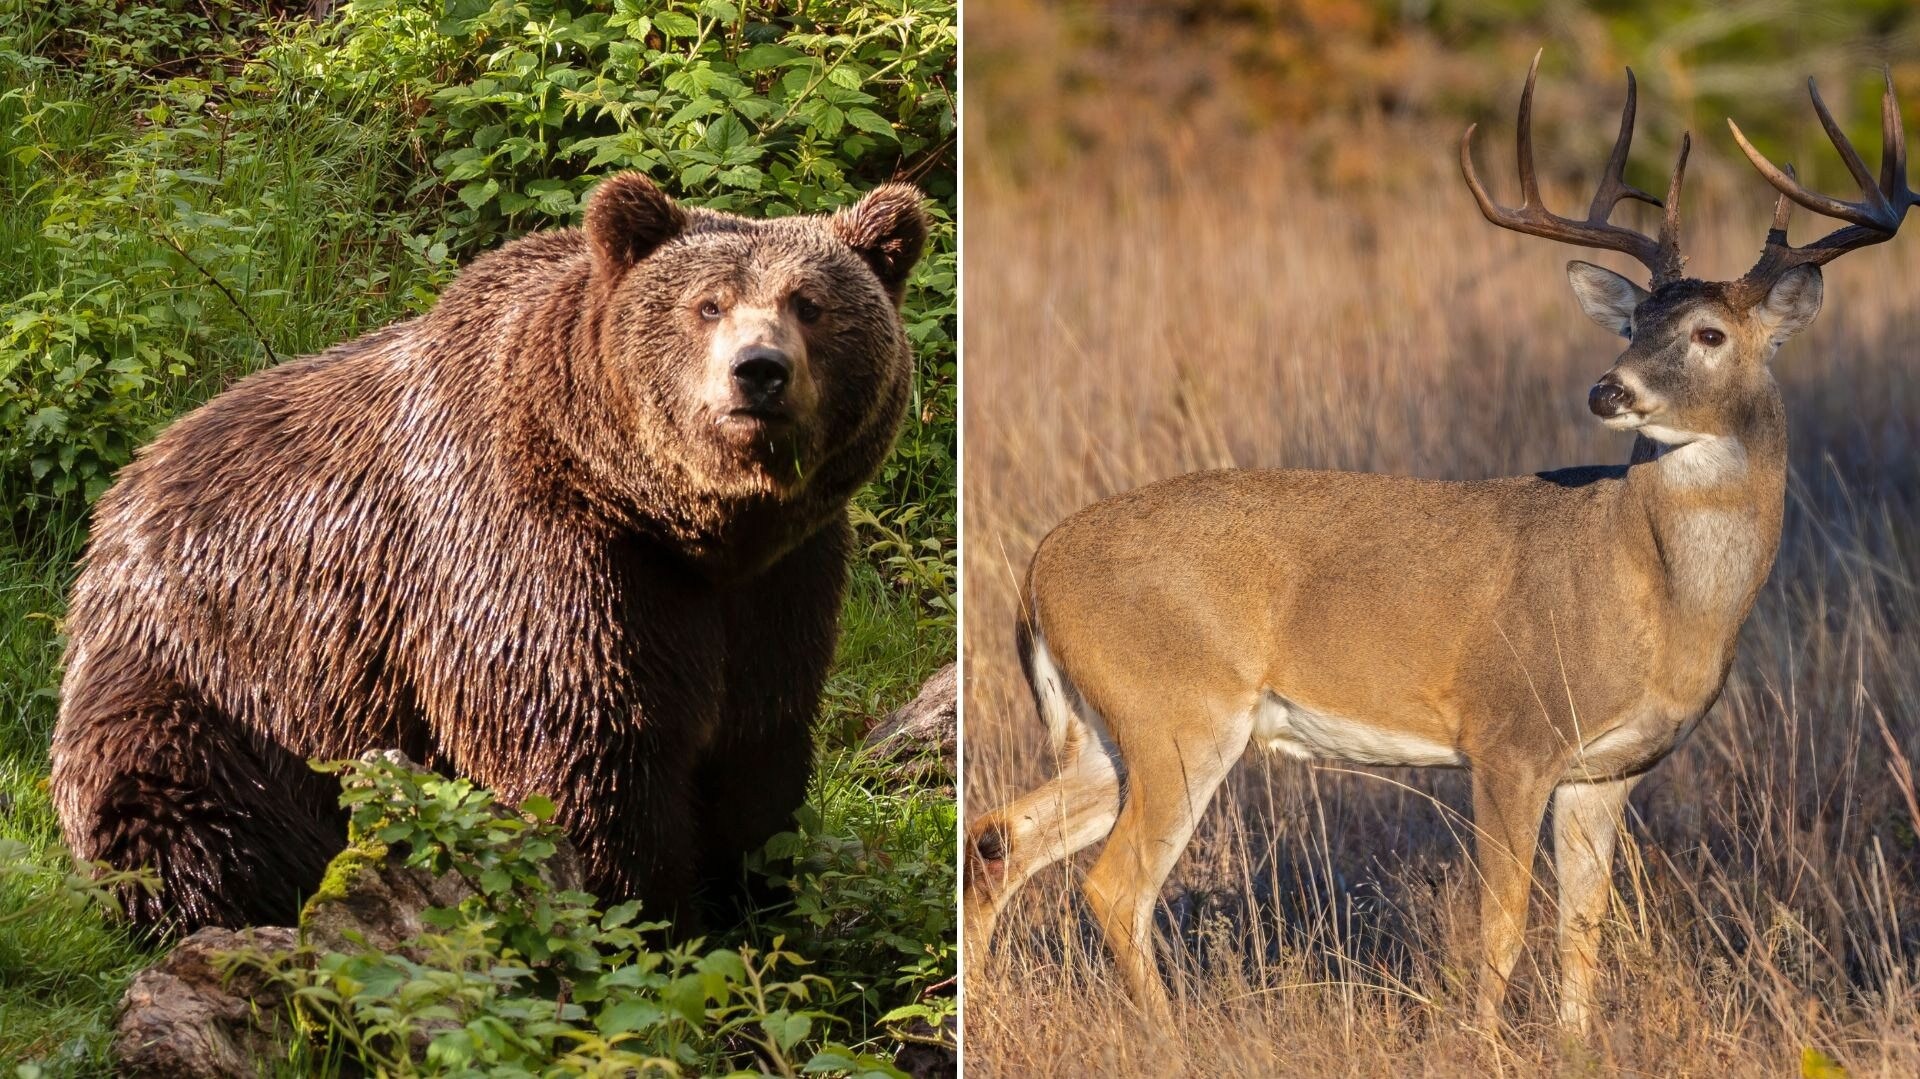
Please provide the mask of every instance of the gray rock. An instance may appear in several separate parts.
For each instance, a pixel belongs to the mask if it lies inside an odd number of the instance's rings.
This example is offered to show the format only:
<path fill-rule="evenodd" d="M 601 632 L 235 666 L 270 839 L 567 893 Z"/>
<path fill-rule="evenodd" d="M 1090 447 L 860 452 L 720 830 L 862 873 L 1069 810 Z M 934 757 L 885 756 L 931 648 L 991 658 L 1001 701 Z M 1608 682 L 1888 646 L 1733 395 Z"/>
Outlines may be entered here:
<path fill-rule="evenodd" d="M 285 986 L 277 982 L 259 962 L 235 961 L 236 955 L 268 959 L 291 956 L 298 945 L 296 930 L 283 927 L 262 927 L 238 931 L 205 927 L 183 940 L 158 964 L 138 974 L 123 997 L 117 1016 L 113 1049 L 123 1075 L 148 1079 L 248 1079 L 263 1072 L 262 1063 L 285 1058 L 289 1027 Z"/>
<path fill-rule="evenodd" d="M 876 722 L 865 736 L 864 745 L 875 754 L 900 766 L 907 781 L 928 785 L 950 785 L 954 780 L 957 737 L 957 707 L 958 685 L 956 664 L 949 663 L 926 681 L 916 698 Z"/>

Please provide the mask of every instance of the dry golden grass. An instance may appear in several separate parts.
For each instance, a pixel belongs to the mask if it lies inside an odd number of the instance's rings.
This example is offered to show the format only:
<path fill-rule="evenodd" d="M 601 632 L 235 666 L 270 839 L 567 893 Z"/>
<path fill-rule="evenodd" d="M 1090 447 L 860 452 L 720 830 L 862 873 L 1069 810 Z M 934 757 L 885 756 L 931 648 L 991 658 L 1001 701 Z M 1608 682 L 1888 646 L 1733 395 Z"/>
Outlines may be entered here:
<path fill-rule="evenodd" d="M 1179 1023 L 1156 1037 L 1138 1028 L 1075 887 L 1092 853 L 1039 875 L 1008 911 L 987 976 L 966 986 L 966 1064 L 970 1075 L 1613 1074 L 1793 1075 L 1811 1046 L 1858 1075 L 1920 1075 L 1920 814 L 1904 772 L 1920 755 L 1920 243 L 1908 235 L 1829 268 L 1826 311 L 1774 364 L 1793 422 L 1793 475 L 1783 551 L 1746 630 L 1726 694 L 1699 729 L 1636 791 L 1617 875 L 1601 1024 L 1584 1044 L 1564 1043 L 1552 1029 L 1551 868 L 1541 861 L 1532 940 L 1511 1001 L 1516 1030 L 1499 1046 L 1465 1031 L 1466 980 L 1450 955 L 1474 933 L 1463 774 L 1316 766 L 1251 755 L 1224 789 L 1166 890 L 1159 925 Z M 1276 150 L 1207 148 L 1177 134 L 1139 131 L 1136 152 L 1029 179 L 974 152 L 967 187 L 965 457 L 966 808 L 976 814 L 1040 783 L 1052 766 L 1012 649 L 1017 580 L 1038 540 L 1067 513 L 1103 496 L 1178 472 L 1212 466 L 1308 466 L 1471 478 L 1625 459 L 1630 443 L 1587 416 L 1584 393 L 1619 345 L 1578 313 L 1560 267 L 1579 251 L 1493 229 L 1479 218 L 1451 166 L 1453 133 L 1377 132 L 1404 162 L 1397 186 L 1316 195 L 1288 188 L 1300 170 Z M 1707 164 L 1688 224 L 1697 275 L 1737 276 L 1757 253 L 1766 215 L 1759 178 Z M 1481 159 L 1499 197 L 1512 198 L 1509 128 L 1488 132 Z M 1722 131 L 1707 133 L 1695 160 L 1733 153 Z M 1585 192 L 1561 192 L 1559 207 L 1585 206 Z"/>

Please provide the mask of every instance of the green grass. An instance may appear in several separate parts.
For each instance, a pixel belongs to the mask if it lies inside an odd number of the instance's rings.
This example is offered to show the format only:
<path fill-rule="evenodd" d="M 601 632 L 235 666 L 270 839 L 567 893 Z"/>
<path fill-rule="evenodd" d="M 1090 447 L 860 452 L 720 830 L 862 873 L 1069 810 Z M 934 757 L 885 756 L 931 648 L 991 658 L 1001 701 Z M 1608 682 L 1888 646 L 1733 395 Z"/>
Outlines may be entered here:
<path fill-rule="evenodd" d="M 0 840 L 16 840 L 30 851 L 31 871 L 0 872 L 0 1062 L 46 1057 L 98 1063 L 114 1000 L 144 956 L 141 950 L 121 932 L 83 905 L 62 886 L 70 862 L 46 790 L 48 741 L 56 709 L 59 656 L 57 625 L 79 528 L 70 526 L 52 537 L 63 555 L 37 558 L 10 540 L 0 550 L 0 804 Z"/>

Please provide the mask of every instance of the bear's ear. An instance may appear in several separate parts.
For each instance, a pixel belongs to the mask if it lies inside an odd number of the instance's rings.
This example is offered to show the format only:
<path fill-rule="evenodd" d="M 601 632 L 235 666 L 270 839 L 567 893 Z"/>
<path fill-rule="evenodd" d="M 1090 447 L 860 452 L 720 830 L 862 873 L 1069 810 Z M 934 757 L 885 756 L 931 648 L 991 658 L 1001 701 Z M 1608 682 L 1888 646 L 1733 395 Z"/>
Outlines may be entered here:
<path fill-rule="evenodd" d="M 928 230 L 923 208 L 924 196 L 915 187 L 898 183 L 888 183 L 874 189 L 852 207 L 836 213 L 830 222 L 837 233 L 874 271 L 897 306 L 903 301 L 906 279 L 922 253 Z"/>
<path fill-rule="evenodd" d="M 585 229 L 591 245 L 596 269 L 616 275 L 637 263 L 684 230 L 687 215 L 644 174 L 629 171 L 607 178 L 593 190 L 585 214 Z"/>

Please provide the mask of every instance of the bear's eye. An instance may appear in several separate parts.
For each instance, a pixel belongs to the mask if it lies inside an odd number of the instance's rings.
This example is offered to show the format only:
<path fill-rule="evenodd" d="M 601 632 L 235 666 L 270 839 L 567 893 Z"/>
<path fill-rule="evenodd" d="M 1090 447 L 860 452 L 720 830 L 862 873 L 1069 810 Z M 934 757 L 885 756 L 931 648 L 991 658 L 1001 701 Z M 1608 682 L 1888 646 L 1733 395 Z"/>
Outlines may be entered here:
<path fill-rule="evenodd" d="M 1707 347 L 1716 347 L 1725 342 L 1725 334 L 1720 330 L 1710 327 L 1702 327 L 1695 330 L 1692 336 L 1695 341 Z"/>
<path fill-rule="evenodd" d="M 722 310 L 719 304 L 713 300 L 706 300 L 701 303 L 699 310 L 703 319 L 714 322 L 722 317 Z"/>
<path fill-rule="evenodd" d="M 796 316 L 804 323 L 810 324 L 818 321 L 823 313 L 821 306 L 815 302 L 803 296 L 799 296 L 794 299 L 794 308 Z"/>

